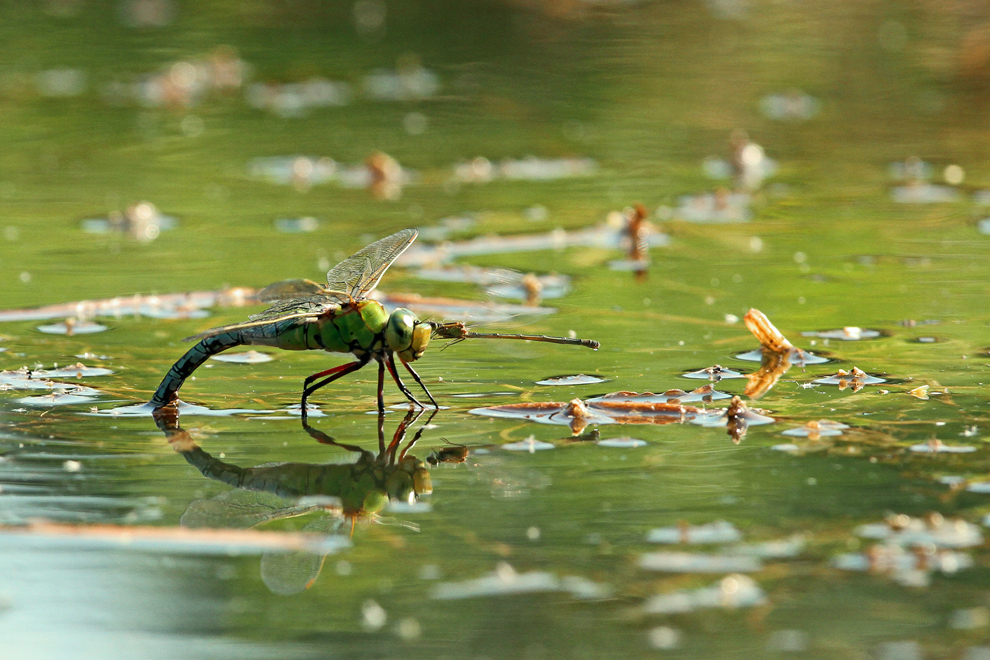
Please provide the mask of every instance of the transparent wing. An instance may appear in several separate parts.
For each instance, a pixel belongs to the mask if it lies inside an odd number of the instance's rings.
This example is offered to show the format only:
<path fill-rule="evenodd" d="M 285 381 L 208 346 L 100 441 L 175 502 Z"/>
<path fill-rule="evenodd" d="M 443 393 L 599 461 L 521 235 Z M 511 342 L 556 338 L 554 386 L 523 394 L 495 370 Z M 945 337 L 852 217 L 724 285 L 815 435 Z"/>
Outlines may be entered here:
<path fill-rule="evenodd" d="M 325 286 L 307 279 L 290 279 L 272 283 L 257 293 L 257 297 L 260 301 L 269 303 L 277 301 L 326 293 Z"/>
<path fill-rule="evenodd" d="M 405 229 L 373 243 L 367 246 L 338 264 L 327 273 L 328 292 L 337 292 L 355 299 L 361 299 L 370 291 L 374 289 L 387 269 L 412 243 L 419 233 L 414 229 Z"/>
<path fill-rule="evenodd" d="M 191 502 L 179 521 L 181 525 L 187 527 L 233 528 L 246 529 L 269 521 L 304 515 L 321 508 L 317 506 L 302 506 L 270 493 L 234 489 L 207 500 L 195 500 Z"/>
<path fill-rule="evenodd" d="M 269 322 L 291 317 L 304 316 L 317 316 L 340 309 L 340 299 L 334 294 L 316 294 L 283 300 L 278 300 L 267 309 L 260 313 L 249 316 L 250 321 L 258 321 Z"/>

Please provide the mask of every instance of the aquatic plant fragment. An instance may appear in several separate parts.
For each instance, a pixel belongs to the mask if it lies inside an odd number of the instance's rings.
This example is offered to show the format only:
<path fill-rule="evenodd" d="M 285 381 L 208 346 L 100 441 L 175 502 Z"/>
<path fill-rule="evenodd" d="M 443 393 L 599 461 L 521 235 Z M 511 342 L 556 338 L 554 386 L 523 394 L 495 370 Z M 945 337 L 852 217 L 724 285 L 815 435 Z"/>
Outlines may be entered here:
<path fill-rule="evenodd" d="M 848 388 L 855 392 L 860 391 L 864 386 L 886 382 L 886 379 L 870 375 L 855 367 L 848 371 L 840 369 L 836 374 L 814 380 L 813 382 L 817 384 L 837 384 L 840 391 Z"/>

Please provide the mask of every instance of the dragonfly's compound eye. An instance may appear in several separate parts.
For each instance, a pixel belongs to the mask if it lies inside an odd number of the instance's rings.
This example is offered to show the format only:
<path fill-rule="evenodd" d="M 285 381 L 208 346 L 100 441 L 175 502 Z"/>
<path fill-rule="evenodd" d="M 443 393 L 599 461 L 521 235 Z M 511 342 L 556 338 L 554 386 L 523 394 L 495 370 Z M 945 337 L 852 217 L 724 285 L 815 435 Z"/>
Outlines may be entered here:
<path fill-rule="evenodd" d="M 393 311 L 388 320 L 385 333 L 386 344 L 391 351 L 399 352 L 406 351 L 412 346 L 415 326 L 418 321 L 417 316 L 407 309 L 400 308 Z"/>
<path fill-rule="evenodd" d="M 421 358 L 432 336 L 433 327 L 431 323 L 417 321 L 414 326 L 411 344 L 408 348 L 398 353 L 399 357 L 406 362 L 414 361 Z"/>

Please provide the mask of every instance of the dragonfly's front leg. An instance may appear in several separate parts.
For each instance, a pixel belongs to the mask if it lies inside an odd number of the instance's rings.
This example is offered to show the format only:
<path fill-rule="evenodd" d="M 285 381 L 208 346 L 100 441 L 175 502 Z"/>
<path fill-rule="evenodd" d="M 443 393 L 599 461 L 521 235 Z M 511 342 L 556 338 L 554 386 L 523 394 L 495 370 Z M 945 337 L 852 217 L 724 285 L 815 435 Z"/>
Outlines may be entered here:
<path fill-rule="evenodd" d="M 426 408 L 408 389 L 401 380 L 395 367 L 394 355 L 391 351 L 387 355 L 387 363 L 389 371 L 400 390 L 407 398 L 410 401 L 421 408 Z"/>
<path fill-rule="evenodd" d="M 415 370 L 405 361 L 400 359 L 405 367 L 428 396 L 435 409 L 439 410 L 439 406 L 421 378 Z"/>
<path fill-rule="evenodd" d="M 307 399 L 312 393 L 330 383 L 363 367 L 369 361 L 370 356 L 359 359 L 354 362 L 341 365 L 312 375 L 306 378 L 304 382 L 304 389 L 301 401 L 301 412 L 303 423 L 307 418 Z M 323 377 L 325 379 L 312 385 L 311 383 Z"/>

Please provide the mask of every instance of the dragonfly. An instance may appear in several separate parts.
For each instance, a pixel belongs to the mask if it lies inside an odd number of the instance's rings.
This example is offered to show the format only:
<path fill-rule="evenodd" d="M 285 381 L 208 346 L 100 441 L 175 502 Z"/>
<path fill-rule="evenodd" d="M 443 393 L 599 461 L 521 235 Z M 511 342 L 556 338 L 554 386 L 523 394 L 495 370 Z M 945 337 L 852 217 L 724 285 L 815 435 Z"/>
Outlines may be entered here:
<path fill-rule="evenodd" d="M 540 335 L 481 333 L 471 331 L 461 322 L 422 321 L 410 310 L 398 307 L 389 314 L 379 302 L 368 297 L 389 267 L 417 239 L 416 229 L 404 229 L 367 246 L 328 270 L 326 286 L 306 279 L 285 280 L 268 286 L 258 294 L 261 301 L 273 303 L 263 312 L 250 316 L 248 321 L 214 328 L 186 339 L 199 341 L 172 366 L 151 398 L 150 403 L 157 410 L 177 400 L 177 393 L 186 379 L 211 356 L 239 345 L 263 345 L 289 350 L 321 350 L 333 353 L 352 353 L 354 361 L 312 374 L 304 380 L 301 402 L 302 416 L 306 415 L 308 398 L 319 389 L 362 368 L 374 360 L 378 364 L 377 407 L 384 411 L 384 374 L 387 369 L 397 387 L 412 404 L 425 408 L 400 379 L 395 361 L 396 357 L 426 394 L 434 409 L 440 406 L 410 363 L 420 359 L 432 338 L 451 339 L 455 343 L 472 338 L 528 340 L 599 348 L 598 341 Z"/>

